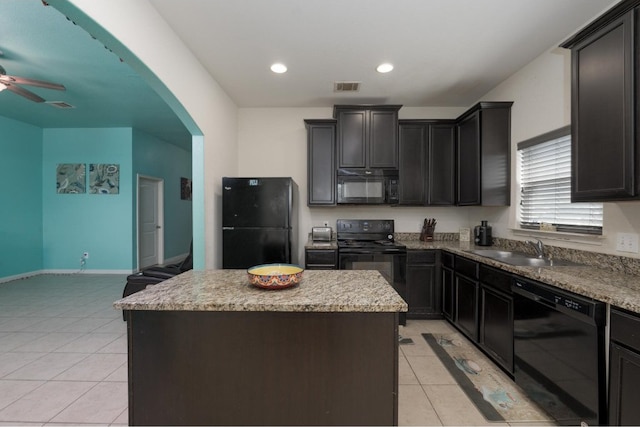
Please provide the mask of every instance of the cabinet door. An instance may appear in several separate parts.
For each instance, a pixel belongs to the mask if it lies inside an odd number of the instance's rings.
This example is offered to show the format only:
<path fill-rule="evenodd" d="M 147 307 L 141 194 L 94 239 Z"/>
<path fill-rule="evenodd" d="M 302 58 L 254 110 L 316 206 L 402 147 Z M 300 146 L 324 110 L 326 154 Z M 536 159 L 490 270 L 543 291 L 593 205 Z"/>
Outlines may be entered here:
<path fill-rule="evenodd" d="M 610 380 L 609 425 L 640 425 L 640 389 L 638 386 L 640 383 L 640 354 L 612 342 L 610 346 Z"/>
<path fill-rule="evenodd" d="M 428 179 L 427 188 L 427 204 L 432 205 L 453 205 L 455 202 L 455 184 L 456 180 L 455 169 L 455 125 L 431 125 L 429 128 Z"/>
<path fill-rule="evenodd" d="M 481 155 L 480 162 L 480 201 L 483 206 L 510 206 L 511 186 L 511 174 L 510 161 L 511 157 L 510 140 L 510 127 L 511 103 L 493 103 L 497 104 L 508 104 L 508 106 L 499 107 L 495 105 L 481 110 L 480 138 L 479 143 Z"/>
<path fill-rule="evenodd" d="M 399 152 L 399 204 L 406 205 L 424 205 L 425 201 L 425 184 L 428 138 L 426 125 L 409 125 L 401 124 L 400 129 Z"/>
<path fill-rule="evenodd" d="M 477 111 L 457 124 L 457 174 L 458 178 L 457 187 L 457 205 L 481 205 L 480 184 L 480 111 Z"/>
<path fill-rule="evenodd" d="M 478 296 L 478 282 L 469 279 L 456 273 L 456 288 L 455 323 L 465 335 L 474 341 L 477 341 L 478 335 L 478 312 L 477 308 Z"/>
<path fill-rule="evenodd" d="M 454 285 L 454 273 L 452 269 L 442 267 L 442 312 L 445 318 L 449 320 L 453 321 L 454 317 L 455 286 Z"/>
<path fill-rule="evenodd" d="M 633 9 L 572 48 L 572 201 L 602 201 L 629 198 L 637 196 L 636 180 L 637 170 L 635 156 L 634 75 L 635 66 L 634 59 L 634 11 Z"/>
<path fill-rule="evenodd" d="M 385 111 L 369 110 L 369 127 L 368 131 L 369 153 L 369 157 L 368 168 L 387 168 L 398 169 L 398 115 L 397 111 Z"/>
<path fill-rule="evenodd" d="M 337 250 L 333 249 L 305 249 L 305 269 L 310 269 L 308 270 L 317 269 L 328 270 L 337 269 Z"/>
<path fill-rule="evenodd" d="M 335 137 L 336 127 L 335 121 L 308 120 L 306 123 L 307 128 L 308 150 L 307 154 L 308 158 L 308 206 L 327 205 L 336 205 L 336 199 L 335 195 L 336 187 Z"/>
<path fill-rule="evenodd" d="M 367 168 L 366 159 L 367 110 L 344 110 L 339 112 L 337 117 L 338 145 L 338 158 L 339 168 Z"/>
<path fill-rule="evenodd" d="M 513 298 L 482 284 L 481 289 L 481 298 L 479 343 L 493 358 L 497 362 L 506 370 L 510 373 L 513 373 Z"/>
<path fill-rule="evenodd" d="M 406 277 L 407 293 L 409 311 L 406 317 L 413 318 L 427 317 L 430 315 L 439 315 L 439 305 L 436 293 L 436 265 L 411 265 L 407 267 Z"/>

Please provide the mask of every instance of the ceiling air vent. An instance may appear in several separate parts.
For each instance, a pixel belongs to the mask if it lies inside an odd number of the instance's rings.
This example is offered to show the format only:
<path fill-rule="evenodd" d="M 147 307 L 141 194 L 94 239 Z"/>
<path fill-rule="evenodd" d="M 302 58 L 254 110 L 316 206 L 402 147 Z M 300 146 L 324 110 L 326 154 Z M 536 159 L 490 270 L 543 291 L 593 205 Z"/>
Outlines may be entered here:
<path fill-rule="evenodd" d="M 360 82 L 350 81 L 352 82 L 334 82 L 334 92 L 355 92 L 359 91 L 360 86 Z"/>
<path fill-rule="evenodd" d="M 46 101 L 46 104 L 48 104 L 54 107 L 64 109 L 69 109 L 74 108 L 76 107 L 72 105 L 62 101 Z"/>

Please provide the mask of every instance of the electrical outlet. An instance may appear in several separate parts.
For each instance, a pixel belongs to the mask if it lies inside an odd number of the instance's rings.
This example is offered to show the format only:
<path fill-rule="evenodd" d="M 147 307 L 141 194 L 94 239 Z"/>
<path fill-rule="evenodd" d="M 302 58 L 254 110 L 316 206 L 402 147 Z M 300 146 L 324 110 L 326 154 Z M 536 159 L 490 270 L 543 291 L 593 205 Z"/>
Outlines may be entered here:
<path fill-rule="evenodd" d="M 83 252 L 82 258 L 84 259 L 88 259 L 89 257 L 89 252 Z"/>
<path fill-rule="evenodd" d="M 632 233 L 617 233 L 616 244 L 616 250 L 621 252 L 638 253 L 639 251 L 639 239 L 638 234 Z"/>

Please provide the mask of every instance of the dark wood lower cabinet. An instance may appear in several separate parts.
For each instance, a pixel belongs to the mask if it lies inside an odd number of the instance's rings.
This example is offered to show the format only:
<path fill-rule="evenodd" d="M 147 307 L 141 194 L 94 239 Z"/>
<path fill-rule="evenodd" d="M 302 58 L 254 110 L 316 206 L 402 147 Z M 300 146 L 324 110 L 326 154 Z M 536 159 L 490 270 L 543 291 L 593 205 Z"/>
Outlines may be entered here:
<path fill-rule="evenodd" d="M 454 309 L 455 315 L 453 324 L 472 341 L 477 342 L 478 336 L 479 289 L 478 274 L 479 263 L 475 261 L 459 256 L 455 256 L 455 287 L 454 291 L 455 295 Z"/>
<path fill-rule="evenodd" d="M 511 374 L 513 373 L 513 345 L 514 341 L 513 332 L 513 297 L 499 291 L 489 286 L 482 284 L 480 289 L 481 295 L 480 323 L 479 336 L 479 345 L 504 369 Z"/>
<path fill-rule="evenodd" d="M 398 425 L 398 313 L 240 312 L 172 311 L 125 311 L 128 321 L 129 425 Z"/>
<path fill-rule="evenodd" d="M 611 339 L 609 359 L 610 363 L 609 382 L 609 425 L 640 425 L 640 316 L 624 311 L 611 309 Z"/>
<path fill-rule="evenodd" d="M 512 283 L 512 275 L 503 271 L 480 263 L 479 270 L 480 289 L 479 312 L 479 346 L 497 363 L 509 374 L 513 374 L 514 364 L 514 305 L 511 287 Z"/>
<path fill-rule="evenodd" d="M 442 311 L 444 318 L 450 321 L 454 321 L 455 285 L 455 274 L 453 269 L 454 265 L 454 258 L 453 254 L 446 252 L 442 252 L 441 256 L 442 272 L 441 276 L 442 278 Z"/>
<path fill-rule="evenodd" d="M 513 346 L 513 298 L 511 294 L 511 275 L 500 270 L 463 257 L 446 254 L 442 254 L 443 265 L 442 270 L 443 313 L 446 318 L 508 373 L 512 376 L 514 359 Z"/>
<path fill-rule="evenodd" d="M 455 324 L 467 337 L 476 342 L 478 338 L 478 298 L 479 286 L 478 282 L 463 276 L 456 274 L 455 279 L 456 283 L 455 290 L 456 294 L 455 315 Z"/>
<path fill-rule="evenodd" d="M 305 251 L 305 269 L 312 270 L 333 270 L 338 269 L 338 264 L 337 249 L 313 249 L 307 248 Z"/>
<path fill-rule="evenodd" d="M 407 319 L 430 318 L 442 318 L 441 305 L 441 286 L 439 280 L 439 266 L 437 260 L 439 253 L 437 250 L 408 250 L 407 255 L 406 284 L 406 295 L 408 308 Z"/>

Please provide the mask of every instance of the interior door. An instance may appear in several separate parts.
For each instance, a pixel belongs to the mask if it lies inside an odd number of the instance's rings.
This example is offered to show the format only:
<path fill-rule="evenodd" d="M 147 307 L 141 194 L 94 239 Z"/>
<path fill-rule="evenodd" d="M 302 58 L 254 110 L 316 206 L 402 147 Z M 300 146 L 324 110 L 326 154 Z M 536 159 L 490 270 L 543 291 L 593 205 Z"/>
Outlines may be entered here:
<path fill-rule="evenodd" d="M 161 264 L 163 262 L 162 237 L 162 211 L 161 194 L 162 180 L 143 177 L 139 177 L 138 184 L 138 266 L 139 270 L 153 265 Z"/>

